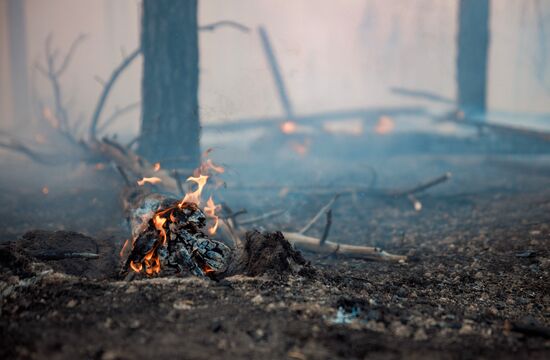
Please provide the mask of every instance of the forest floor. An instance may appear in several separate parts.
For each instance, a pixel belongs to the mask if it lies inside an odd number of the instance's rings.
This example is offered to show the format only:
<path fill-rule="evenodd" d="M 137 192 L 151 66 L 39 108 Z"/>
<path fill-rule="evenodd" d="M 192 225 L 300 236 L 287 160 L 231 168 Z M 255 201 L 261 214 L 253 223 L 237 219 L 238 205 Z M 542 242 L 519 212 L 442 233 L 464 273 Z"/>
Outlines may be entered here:
<path fill-rule="evenodd" d="M 440 358 L 550 358 L 550 175 L 539 165 L 521 169 L 479 157 L 445 159 L 424 159 L 423 161 L 454 172 L 453 182 L 422 195 L 423 211 L 415 212 L 407 201 L 360 198 L 358 202 L 342 199 L 335 206 L 331 241 L 380 246 L 393 253 L 412 255 L 407 263 L 384 263 L 304 254 L 316 271 L 300 274 L 253 277 L 239 275 L 216 281 L 192 277 L 143 279 L 127 282 L 116 278 L 119 269 L 118 250 L 127 235 L 118 199 L 119 178 L 102 173 L 110 170 L 77 169 L 87 181 L 75 181 L 67 175 L 48 185 L 48 194 L 42 194 L 43 184 L 21 169 L 15 174 L 1 174 L 0 242 L 5 244 L 0 253 L 0 357 L 7 359 L 96 359 L 177 358 L 202 359 L 233 358 L 345 359 Z M 262 231 L 298 230 L 331 196 L 279 198 L 274 193 L 249 206 L 254 212 L 284 205 L 291 209 L 285 217 L 269 220 L 262 224 Z M 99 251 L 100 260 L 65 260 L 37 263 L 7 245 L 11 243 L 28 252 L 50 246 L 82 251 Z M 240 193 L 227 194 L 226 200 L 236 208 L 251 203 Z M 311 233 L 318 236 L 324 227 L 320 223 Z M 396 186 L 410 181 L 398 175 Z M 409 165 L 409 158 L 398 160 Z"/>

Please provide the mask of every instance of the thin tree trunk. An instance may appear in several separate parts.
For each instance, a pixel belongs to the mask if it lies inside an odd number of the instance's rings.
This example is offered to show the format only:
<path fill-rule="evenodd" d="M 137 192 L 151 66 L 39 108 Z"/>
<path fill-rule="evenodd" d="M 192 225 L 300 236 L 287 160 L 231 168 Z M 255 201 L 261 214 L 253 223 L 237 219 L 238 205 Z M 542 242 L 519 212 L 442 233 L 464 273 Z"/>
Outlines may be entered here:
<path fill-rule="evenodd" d="M 490 36 L 489 31 L 489 8 L 490 4 L 489 0 L 460 0 L 459 7 L 459 25 L 457 43 L 457 90 L 458 100 L 460 108 L 466 111 L 485 112 L 487 99 L 487 78 L 488 52 Z"/>
<path fill-rule="evenodd" d="M 152 162 L 161 161 L 166 167 L 182 167 L 191 168 L 198 165 L 200 154 L 199 140 L 200 132 L 198 109 L 198 60 L 197 0 L 178 1 L 168 0 L 144 0 L 143 5 L 141 46 L 143 54 L 143 67 L 142 96 L 143 104 L 139 152 Z"/>
<path fill-rule="evenodd" d="M 28 80 L 27 72 L 28 70 L 26 42 L 25 7 L 25 0 L 7 0 L 7 14 L 9 38 L 10 68 L 14 118 L 19 127 L 27 125 L 30 123 Z"/>

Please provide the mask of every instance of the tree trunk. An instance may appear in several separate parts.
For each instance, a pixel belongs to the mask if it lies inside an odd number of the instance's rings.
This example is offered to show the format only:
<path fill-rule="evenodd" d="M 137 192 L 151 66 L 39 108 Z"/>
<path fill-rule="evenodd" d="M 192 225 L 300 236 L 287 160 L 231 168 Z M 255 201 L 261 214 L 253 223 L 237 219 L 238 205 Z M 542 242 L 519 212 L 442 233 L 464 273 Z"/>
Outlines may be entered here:
<path fill-rule="evenodd" d="M 15 122 L 20 128 L 30 124 L 30 113 L 27 70 L 28 72 L 26 41 L 25 0 L 7 0 L 7 14 L 9 38 L 10 69 L 13 105 L 14 117 Z"/>
<path fill-rule="evenodd" d="M 139 142 L 139 153 L 152 162 L 161 162 L 164 167 L 195 167 L 199 164 L 200 150 L 199 140 L 200 132 L 198 109 L 198 47 L 197 0 L 174 1 L 170 0 L 143 0 L 141 47 L 143 53 L 142 108 L 141 136 Z"/>
<path fill-rule="evenodd" d="M 486 108 L 488 51 L 489 43 L 489 0 L 460 0 L 459 7 L 459 24 L 457 44 L 457 87 L 458 103 L 461 109 L 470 112 L 485 112 Z"/>

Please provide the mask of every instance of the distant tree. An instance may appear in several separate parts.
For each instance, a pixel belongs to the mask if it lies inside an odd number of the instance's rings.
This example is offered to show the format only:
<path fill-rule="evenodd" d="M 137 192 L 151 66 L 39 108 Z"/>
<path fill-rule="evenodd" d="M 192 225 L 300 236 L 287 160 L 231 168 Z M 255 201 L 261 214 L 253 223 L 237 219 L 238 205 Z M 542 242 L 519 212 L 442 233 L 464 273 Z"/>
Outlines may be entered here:
<path fill-rule="evenodd" d="M 199 141 L 200 130 L 198 107 L 199 56 L 198 51 L 197 0 L 176 1 L 172 0 L 143 0 L 141 45 L 143 56 L 142 102 L 141 134 L 139 141 L 139 151 L 144 157 L 153 162 L 159 161 L 168 167 L 194 167 L 199 163 L 200 151 Z"/>
<path fill-rule="evenodd" d="M 21 126 L 30 123 L 28 80 L 27 74 L 28 70 L 27 53 L 25 10 L 25 0 L 7 0 L 7 19 L 9 38 L 8 36 L 9 46 L 9 58 L 11 81 L 11 88 L 13 101 L 14 121 Z"/>
<path fill-rule="evenodd" d="M 488 53 L 490 37 L 489 20 L 490 4 L 489 0 L 460 0 L 459 5 L 458 22 L 457 55 L 456 71 L 458 103 L 461 109 L 468 111 L 481 112 L 485 112 L 487 104 L 487 79 Z"/>

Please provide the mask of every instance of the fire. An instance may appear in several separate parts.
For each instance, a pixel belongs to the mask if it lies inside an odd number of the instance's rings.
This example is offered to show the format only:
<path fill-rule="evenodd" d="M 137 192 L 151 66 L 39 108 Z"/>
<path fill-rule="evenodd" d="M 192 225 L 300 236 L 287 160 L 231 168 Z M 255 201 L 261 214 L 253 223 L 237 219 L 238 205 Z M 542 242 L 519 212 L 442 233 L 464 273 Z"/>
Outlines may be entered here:
<path fill-rule="evenodd" d="M 48 195 L 49 191 L 49 188 L 46 186 L 44 186 L 41 191 L 43 191 L 41 192 L 45 195 Z"/>
<path fill-rule="evenodd" d="M 184 206 L 185 203 L 192 203 L 200 206 L 201 201 L 201 197 L 202 191 L 209 177 L 204 175 L 201 175 L 197 177 L 189 177 L 186 181 L 191 181 L 197 183 L 197 189 L 193 192 L 187 193 L 183 199 L 178 205 L 180 208 Z"/>
<path fill-rule="evenodd" d="M 158 211 L 154 214 L 151 220 L 154 227 L 159 233 L 159 240 L 140 262 L 136 262 L 130 261 L 130 268 L 134 271 L 139 273 L 143 271 L 148 275 L 153 275 L 160 272 L 161 268 L 161 261 L 158 251 L 159 247 L 167 246 L 168 241 L 167 230 L 170 228 L 166 225 L 177 221 L 175 212 L 178 208 L 182 209 L 190 204 L 200 206 L 202 201 L 201 197 L 203 190 L 212 174 L 225 172 L 224 167 L 214 164 L 210 159 L 206 159 L 194 172 L 194 176 L 187 178 L 187 182 L 195 183 L 197 188 L 193 191 L 188 191 L 180 202 L 172 207 Z M 211 236 L 215 234 L 219 224 L 219 217 L 215 214 L 221 210 L 221 206 L 215 203 L 211 195 L 202 209 L 210 221 L 211 219 L 212 225 L 208 228 L 208 232 Z M 142 186 L 146 183 L 156 184 L 162 180 L 157 177 L 145 177 L 138 181 L 138 185 Z M 215 270 L 204 264 L 203 271 L 206 275 Z M 153 169 L 156 171 L 160 170 L 160 163 L 155 163 Z M 124 254 L 128 242 L 127 240 L 120 254 Z M 203 156 L 207 155 L 212 149 L 208 149 Z"/>
<path fill-rule="evenodd" d="M 126 239 L 122 248 L 119 254 L 120 257 L 122 258 L 128 245 L 129 241 L 130 240 Z"/>
<path fill-rule="evenodd" d="M 157 177 L 143 177 L 142 179 L 137 181 L 137 185 L 142 186 L 146 183 L 154 184 L 162 182 L 162 179 L 161 179 Z"/>
<path fill-rule="evenodd" d="M 165 245 L 167 240 L 167 236 L 166 232 L 164 228 L 164 224 L 165 224 L 167 220 L 166 218 L 162 218 L 159 214 L 155 215 L 153 220 L 155 227 L 160 233 L 162 237 L 163 242 L 163 245 Z"/>
<path fill-rule="evenodd" d="M 161 165 L 160 162 L 156 162 L 153 166 L 153 170 L 156 172 L 157 172 L 161 169 Z"/>
<path fill-rule="evenodd" d="M 280 124 L 280 129 L 283 133 L 288 135 L 296 132 L 298 127 L 296 123 L 290 120 L 288 120 Z"/>
<path fill-rule="evenodd" d="M 381 116 L 375 126 L 374 131 L 379 134 L 384 135 L 389 133 L 393 131 L 395 127 L 394 121 L 389 117 L 387 116 Z"/>
<path fill-rule="evenodd" d="M 210 196 L 204 209 L 205 214 L 210 218 L 213 219 L 214 224 L 208 229 L 208 231 L 210 235 L 214 235 L 216 232 L 218 226 L 219 218 L 216 214 L 216 212 L 221 210 L 221 206 L 214 203 L 212 196 Z"/>

